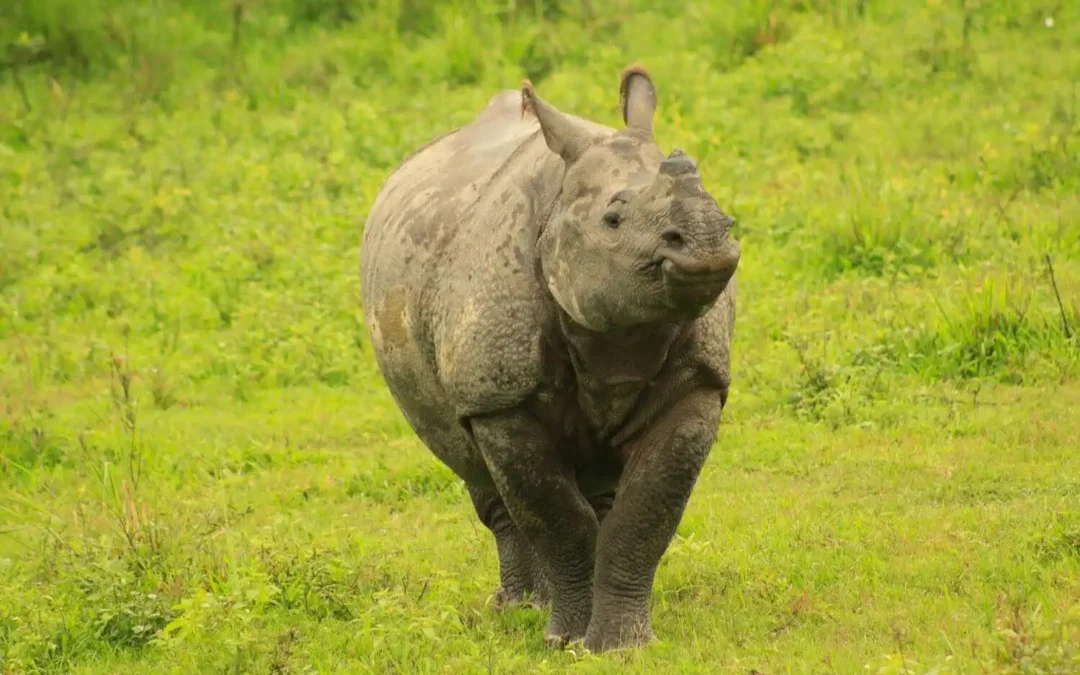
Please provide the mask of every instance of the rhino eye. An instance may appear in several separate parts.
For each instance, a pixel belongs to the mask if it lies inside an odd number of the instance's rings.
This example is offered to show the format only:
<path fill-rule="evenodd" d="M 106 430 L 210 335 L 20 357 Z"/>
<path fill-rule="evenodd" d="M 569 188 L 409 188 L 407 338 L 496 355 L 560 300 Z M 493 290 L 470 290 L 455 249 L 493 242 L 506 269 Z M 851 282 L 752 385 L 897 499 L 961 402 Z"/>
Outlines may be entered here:
<path fill-rule="evenodd" d="M 603 220 L 609 227 L 616 228 L 618 227 L 621 221 L 621 215 L 617 212 L 609 211 L 604 214 Z"/>

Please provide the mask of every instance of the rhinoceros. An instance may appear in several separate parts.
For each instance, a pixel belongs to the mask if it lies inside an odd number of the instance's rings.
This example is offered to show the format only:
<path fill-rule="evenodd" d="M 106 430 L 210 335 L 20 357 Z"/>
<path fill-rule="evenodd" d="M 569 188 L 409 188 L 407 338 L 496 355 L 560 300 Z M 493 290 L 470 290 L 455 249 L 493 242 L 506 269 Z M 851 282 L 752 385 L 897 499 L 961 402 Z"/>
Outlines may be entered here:
<path fill-rule="evenodd" d="M 625 128 L 617 130 L 561 111 L 539 96 L 531 83 L 495 95 L 473 120 L 423 145 L 391 172 L 371 207 L 363 235 L 360 276 L 363 311 L 376 364 L 397 406 L 422 443 L 463 481 L 479 519 L 493 535 L 500 570 L 495 607 L 521 602 L 551 608 L 544 639 L 555 648 L 572 642 L 594 652 L 638 646 L 655 639 L 649 605 L 656 569 L 671 541 L 716 436 L 730 387 L 730 357 L 740 245 L 729 232 L 734 222 L 705 188 L 696 163 L 678 148 L 665 155 L 653 139 L 656 87 L 645 68 L 632 65 L 621 74 L 619 100 Z"/>

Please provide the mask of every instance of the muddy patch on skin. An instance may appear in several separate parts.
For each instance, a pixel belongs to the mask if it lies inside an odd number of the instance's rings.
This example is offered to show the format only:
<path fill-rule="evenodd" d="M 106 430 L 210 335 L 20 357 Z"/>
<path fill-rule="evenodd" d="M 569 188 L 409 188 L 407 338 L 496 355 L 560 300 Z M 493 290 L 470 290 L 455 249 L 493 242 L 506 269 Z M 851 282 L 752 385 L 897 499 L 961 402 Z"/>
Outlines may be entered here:
<path fill-rule="evenodd" d="M 375 313 L 376 320 L 373 328 L 377 331 L 382 342 L 390 347 L 399 347 L 408 344 L 410 340 L 406 298 L 405 293 L 398 289 L 392 289 L 386 296 L 380 304 Z"/>

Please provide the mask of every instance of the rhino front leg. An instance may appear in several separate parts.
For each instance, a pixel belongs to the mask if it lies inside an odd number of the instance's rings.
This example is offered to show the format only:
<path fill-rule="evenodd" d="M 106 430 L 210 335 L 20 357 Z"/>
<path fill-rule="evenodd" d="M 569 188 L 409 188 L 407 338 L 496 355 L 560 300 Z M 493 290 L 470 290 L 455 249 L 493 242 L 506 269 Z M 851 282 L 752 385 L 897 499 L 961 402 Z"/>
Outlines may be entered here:
<path fill-rule="evenodd" d="M 500 585 L 494 596 L 495 608 L 502 609 L 511 605 L 527 601 L 537 605 L 547 604 L 548 594 L 546 584 L 530 544 L 517 529 L 502 499 L 494 490 L 470 486 L 468 490 L 479 519 L 492 533 L 495 539 L 499 563 Z"/>
<path fill-rule="evenodd" d="M 579 490 L 571 473 L 559 462 L 555 441 L 547 428 L 528 412 L 519 409 L 470 419 L 472 433 L 501 497 L 517 529 L 531 545 L 550 590 L 551 615 L 545 630 L 545 639 L 551 646 L 560 646 L 583 637 L 588 626 L 592 606 L 591 587 L 598 522 L 592 508 Z"/>
<path fill-rule="evenodd" d="M 584 645 L 595 652 L 643 644 L 653 639 L 649 603 L 656 569 L 674 534 L 717 432 L 723 395 L 718 390 L 696 390 L 680 401 L 632 443 L 627 467 L 611 510 L 605 519 L 598 535 L 591 618 Z"/>

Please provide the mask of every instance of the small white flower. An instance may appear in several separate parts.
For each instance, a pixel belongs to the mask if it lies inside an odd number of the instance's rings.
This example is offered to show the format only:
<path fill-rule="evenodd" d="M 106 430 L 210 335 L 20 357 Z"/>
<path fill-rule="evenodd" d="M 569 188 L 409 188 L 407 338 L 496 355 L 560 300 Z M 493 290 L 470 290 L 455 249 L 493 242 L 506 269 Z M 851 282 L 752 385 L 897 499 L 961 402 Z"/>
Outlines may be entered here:
<path fill-rule="evenodd" d="M 1054 26 L 1054 21 L 1053 17 L 1049 16 L 1047 16 L 1044 21 L 1046 27 L 1049 28 L 1053 28 Z"/>

